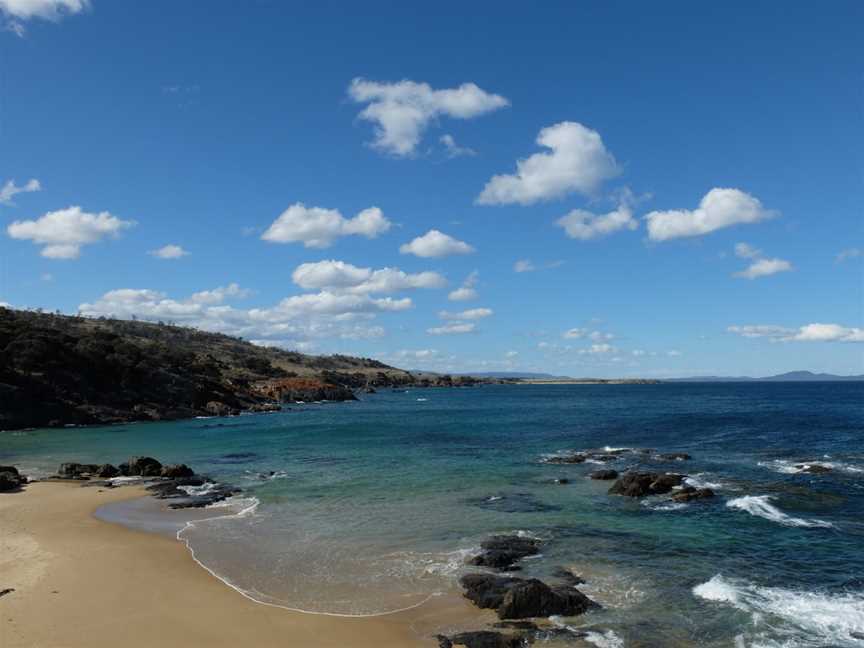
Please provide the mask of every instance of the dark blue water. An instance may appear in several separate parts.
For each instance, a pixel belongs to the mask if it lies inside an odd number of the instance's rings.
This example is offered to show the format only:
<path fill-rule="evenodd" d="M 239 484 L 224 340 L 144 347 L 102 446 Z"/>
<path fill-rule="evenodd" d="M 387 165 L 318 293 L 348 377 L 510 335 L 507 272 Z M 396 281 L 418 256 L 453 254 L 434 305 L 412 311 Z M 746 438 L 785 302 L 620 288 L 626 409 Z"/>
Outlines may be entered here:
<path fill-rule="evenodd" d="M 353 614 L 372 614 L 414 605 L 436 592 L 453 592 L 465 558 L 490 532 L 524 532 L 545 539 L 543 556 L 525 563 L 525 574 L 547 577 L 558 564 L 570 567 L 589 581 L 583 590 L 604 605 L 604 610 L 566 623 L 595 629 L 592 641 L 600 645 L 864 646 L 864 383 L 509 386 L 379 393 L 356 403 L 301 406 L 279 414 L 96 428 L 0 434 L 0 458 L 39 473 L 69 460 L 120 462 L 132 454 L 148 454 L 165 461 L 182 461 L 217 478 L 244 486 L 247 498 L 182 532 L 199 561 L 257 599 L 297 609 Z M 604 447 L 688 452 L 691 461 L 664 463 L 650 454 L 625 453 L 608 467 L 679 471 L 717 491 L 714 499 L 679 506 L 665 496 L 636 501 L 606 494 L 609 484 L 585 478 L 598 465 L 546 465 L 539 460 L 550 453 Z M 807 474 L 794 466 L 814 462 L 832 469 L 826 474 Z"/>

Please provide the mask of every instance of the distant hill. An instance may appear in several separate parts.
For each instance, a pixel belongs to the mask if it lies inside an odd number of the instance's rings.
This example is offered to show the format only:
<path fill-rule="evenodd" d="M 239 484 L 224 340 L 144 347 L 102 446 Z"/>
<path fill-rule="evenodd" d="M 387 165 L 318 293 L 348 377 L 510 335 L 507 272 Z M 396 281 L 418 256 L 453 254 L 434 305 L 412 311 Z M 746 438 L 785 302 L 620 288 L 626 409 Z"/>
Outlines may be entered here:
<path fill-rule="evenodd" d="M 751 377 L 741 376 L 735 377 L 713 376 L 704 376 L 672 379 L 668 379 L 664 382 L 843 382 L 864 381 L 864 374 L 845 376 L 823 373 L 816 373 L 808 371 L 793 371 L 786 373 L 764 377 Z"/>
<path fill-rule="evenodd" d="M 522 379 L 549 380 L 566 379 L 569 377 L 561 376 L 556 376 L 548 373 L 514 372 L 495 371 L 491 372 L 471 372 L 457 375 L 473 376 L 478 378 L 511 379 Z"/>
<path fill-rule="evenodd" d="M 280 402 L 300 400 L 347 400 L 355 398 L 353 390 L 387 386 L 418 385 L 459 385 L 473 382 L 444 376 L 417 375 L 370 359 L 338 355 L 313 356 L 286 350 L 257 346 L 238 338 L 171 325 L 112 319 L 96 319 L 0 308 L 0 430 L 78 424 L 92 424 L 171 419 L 278 409 Z"/>

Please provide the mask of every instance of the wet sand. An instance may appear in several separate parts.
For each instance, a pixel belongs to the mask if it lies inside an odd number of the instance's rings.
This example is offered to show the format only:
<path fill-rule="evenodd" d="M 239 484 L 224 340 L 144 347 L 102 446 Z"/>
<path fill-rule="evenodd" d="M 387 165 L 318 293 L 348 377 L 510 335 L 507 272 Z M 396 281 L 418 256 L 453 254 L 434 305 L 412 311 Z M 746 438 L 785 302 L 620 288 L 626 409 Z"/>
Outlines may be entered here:
<path fill-rule="evenodd" d="M 379 617 L 351 618 L 299 613 L 256 603 L 221 582 L 196 563 L 181 542 L 159 534 L 136 531 L 95 518 L 93 512 L 104 504 L 139 497 L 145 492 L 137 486 L 109 489 L 61 483 L 33 483 L 20 493 L 0 493 L 0 590 L 13 587 L 15 591 L 0 598 L 0 644 L 4 648 L 35 647 L 53 648 L 116 647 L 260 646 L 335 647 L 345 648 L 436 647 L 431 635 L 442 627 L 472 626 L 478 629 L 493 619 L 492 614 L 478 611 L 458 595 L 438 597 L 415 609 Z"/>

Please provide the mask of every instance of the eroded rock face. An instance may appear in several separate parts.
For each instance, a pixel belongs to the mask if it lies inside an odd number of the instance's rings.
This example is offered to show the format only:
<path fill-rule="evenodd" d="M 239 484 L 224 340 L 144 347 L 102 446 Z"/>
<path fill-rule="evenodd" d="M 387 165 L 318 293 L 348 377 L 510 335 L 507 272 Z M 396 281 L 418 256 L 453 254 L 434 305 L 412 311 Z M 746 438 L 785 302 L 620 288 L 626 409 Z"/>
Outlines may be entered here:
<path fill-rule="evenodd" d="M 685 476 L 680 474 L 645 472 L 628 472 L 621 476 L 609 490 L 609 494 L 614 494 L 632 497 L 641 497 L 669 493 L 673 488 L 682 484 Z"/>
<path fill-rule="evenodd" d="M 481 543 L 482 553 L 470 559 L 467 564 L 487 567 L 499 570 L 505 570 L 513 567 L 515 563 L 524 558 L 539 553 L 540 541 L 536 539 L 512 535 L 500 535 L 491 537 Z"/>

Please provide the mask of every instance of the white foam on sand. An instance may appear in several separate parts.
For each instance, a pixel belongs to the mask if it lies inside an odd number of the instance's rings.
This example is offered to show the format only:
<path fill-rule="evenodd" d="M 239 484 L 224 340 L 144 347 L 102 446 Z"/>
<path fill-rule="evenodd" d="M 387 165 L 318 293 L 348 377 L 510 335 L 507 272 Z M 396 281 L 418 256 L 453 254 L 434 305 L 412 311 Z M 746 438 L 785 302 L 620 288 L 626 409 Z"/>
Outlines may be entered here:
<path fill-rule="evenodd" d="M 719 574 L 692 589 L 693 595 L 707 601 L 728 605 L 751 615 L 753 629 L 740 636 L 735 645 L 770 648 L 793 647 L 803 648 L 844 647 L 864 647 L 864 593 L 827 594 L 771 587 L 761 587 L 746 580 L 727 578 Z"/>
<path fill-rule="evenodd" d="M 726 505 L 730 508 L 742 510 L 752 515 L 763 518 L 788 527 L 821 528 L 832 528 L 835 526 L 829 522 L 816 519 L 806 519 L 791 517 L 770 503 L 772 497 L 767 495 L 757 496 L 751 495 L 729 500 Z"/>

